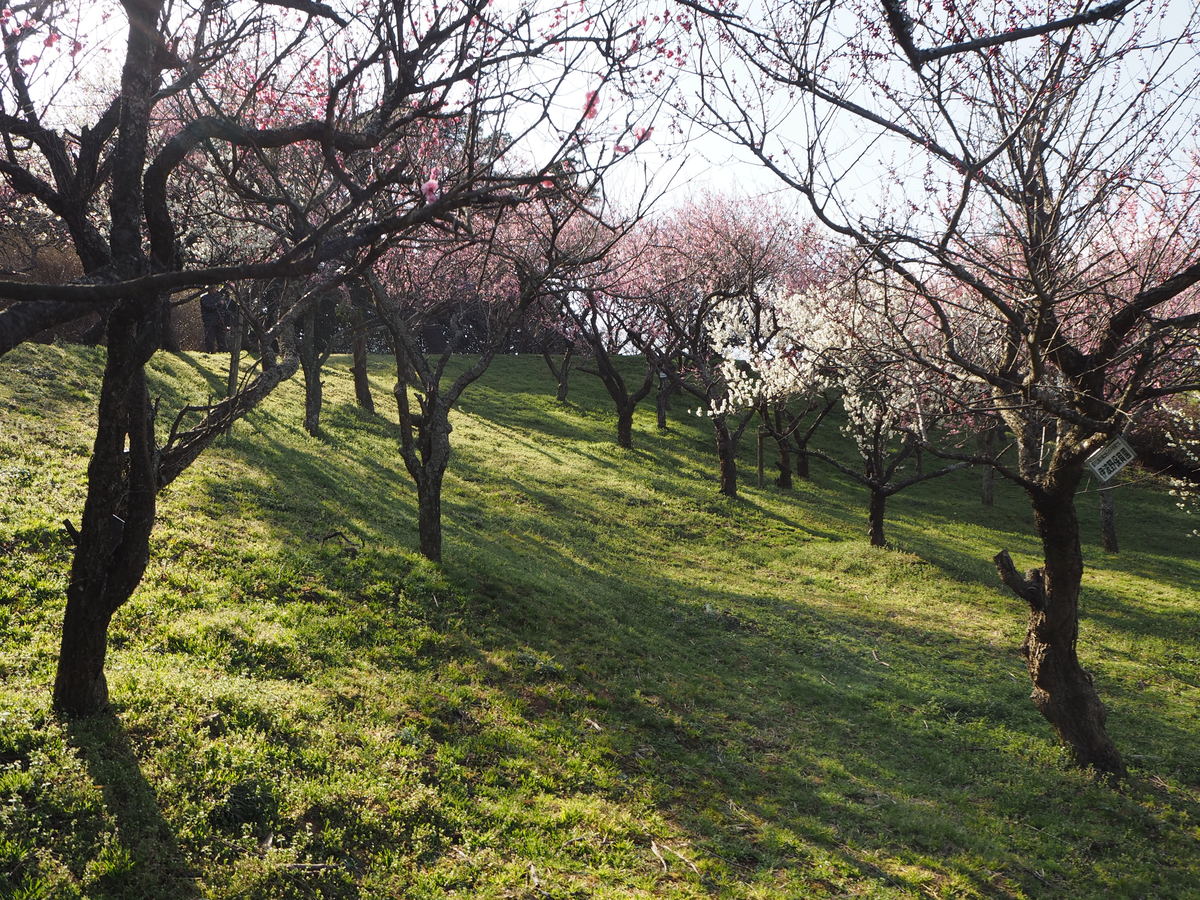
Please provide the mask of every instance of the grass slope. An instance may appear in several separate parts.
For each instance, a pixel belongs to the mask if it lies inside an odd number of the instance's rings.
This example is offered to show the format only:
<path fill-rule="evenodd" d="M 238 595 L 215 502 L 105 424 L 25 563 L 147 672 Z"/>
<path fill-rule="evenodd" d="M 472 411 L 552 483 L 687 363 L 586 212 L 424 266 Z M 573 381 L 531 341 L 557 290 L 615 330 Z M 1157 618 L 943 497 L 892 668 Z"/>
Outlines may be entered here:
<path fill-rule="evenodd" d="M 1111 709 L 1110 727 L 1134 774 L 1118 791 L 1071 770 L 1034 709 L 1019 654 L 1024 612 L 999 588 L 986 560 L 1002 546 L 1028 566 L 1035 551 L 1022 498 L 1001 488 L 996 508 L 978 505 L 977 476 L 966 472 L 895 497 L 888 514 L 892 551 L 868 547 L 861 491 L 825 468 L 790 495 L 746 485 L 738 502 L 717 497 L 706 425 L 677 408 L 670 435 L 654 434 L 651 410 L 638 415 L 635 451 L 616 449 L 603 393 L 580 376 L 568 405 L 556 405 L 540 360 L 500 358 L 454 418 L 456 455 L 445 486 L 446 568 L 437 571 L 416 557 L 414 495 L 395 453 L 386 360 L 372 374 L 382 416 L 357 411 L 344 358 L 329 366 L 323 440 L 302 434 L 300 386 L 291 383 L 165 493 L 146 581 L 113 623 L 109 668 L 114 714 L 68 725 L 47 711 L 69 554 L 61 519 L 79 515 L 101 352 L 29 346 L 0 359 L 0 893 L 3 897 L 1191 897 L 1200 895 L 1200 595 L 1200 565 L 1181 518 L 1162 494 L 1130 487 L 1118 500 L 1125 551 L 1105 559 L 1089 528 L 1081 651 Z M 220 387 L 220 359 L 194 354 L 156 359 L 153 391 L 165 411 Z M 1094 495 L 1085 496 L 1083 518 L 1095 524 Z"/>

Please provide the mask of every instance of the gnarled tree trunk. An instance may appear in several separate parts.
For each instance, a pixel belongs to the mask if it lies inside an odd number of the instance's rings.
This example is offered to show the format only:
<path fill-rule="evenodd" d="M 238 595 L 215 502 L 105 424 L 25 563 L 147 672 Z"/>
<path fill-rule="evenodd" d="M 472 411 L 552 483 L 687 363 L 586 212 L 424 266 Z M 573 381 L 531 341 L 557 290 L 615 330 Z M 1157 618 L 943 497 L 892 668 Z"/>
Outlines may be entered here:
<path fill-rule="evenodd" d="M 807 446 L 807 442 L 798 443 L 797 448 L 794 465 L 794 470 L 796 477 L 807 480 L 811 478 L 811 474 L 810 459 Z"/>
<path fill-rule="evenodd" d="M 145 380 L 145 365 L 158 346 L 161 335 L 161 304 L 157 296 L 121 300 L 109 318 L 107 360 L 101 388 L 97 432 L 88 471 L 88 483 L 81 528 L 77 532 L 53 698 L 54 708 L 67 715 L 79 716 L 101 711 L 107 704 L 108 693 L 104 671 L 109 623 L 116 610 L 127 601 L 143 575 L 149 558 L 149 538 L 156 516 L 157 477 L 152 408 Z"/>
<path fill-rule="evenodd" d="M 991 508 L 994 504 L 994 491 L 996 476 L 995 470 L 990 464 L 982 467 L 981 484 L 981 502 L 983 506 Z M 994 456 L 998 434 L 1001 430 L 1000 425 L 985 429 L 980 436 L 980 447 L 982 455 L 989 458 Z"/>
<path fill-rule="evenodd" d="M 1091 767 L 1107 775 L 1124 776 L 1126 769 L 1119 753 L 1105 729 L 1106 711 L 1095 689 L 1091 674 L 1084 670 L 1077 657 L 1078 607 L 1083 567 L 1073 483 L 1055 490 L 1031 493 L 1036 527 L 1043 544 L 1044 566 L 1021 575 L 1005 551 L 994 558 L 1002 580 L 1030 606 L 1027 634 L 1022 650 L 1033 685 L 1031 699 L 1081 766 Z"/>
<path fill-rule="evenodd" d="M 569 390 L 569 380 L 575 347 L 571 344 L 563 353 L 561 363 L 556 364 L 551 353 L 547 349 L 542 352 L 543 358 L 555 379 L 557 385 L 555 398 L 558 403 L 566 403 Z"/>
<path fill-rule="evenodd" d="M 440 466 L 427 463 L 420 474 L 414 478 L 417 489 L 418 501 L 418 518 L 419 552 L 432 562 L 440 563 L 442 556 L 442 540 L 441 497 L 442 485 L 445 469 L 445 460 Z"/>
<path fill-rule="evenodd" d="M 674 389 L 674 383 L 663 372 L 657 376 L 658 384 L 656 395 L 656 404 L 657 426 L 658 430 L 664 432 L 668 430 L 668 419 L 667 414 L 670 407 L 670 399 Z"/>

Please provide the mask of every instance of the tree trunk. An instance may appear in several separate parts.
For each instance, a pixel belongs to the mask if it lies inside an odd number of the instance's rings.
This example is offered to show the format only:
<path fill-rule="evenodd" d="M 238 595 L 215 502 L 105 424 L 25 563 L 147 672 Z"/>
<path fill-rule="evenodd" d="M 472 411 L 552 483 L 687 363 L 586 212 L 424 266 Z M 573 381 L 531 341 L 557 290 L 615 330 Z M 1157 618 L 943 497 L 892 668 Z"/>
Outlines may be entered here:
<path fill-rule="evenodd" d="M 353 330 L 352 347 L 352 372 L 357 403 L 360 408 L 371 414 L 375 412 L 368 376 L 367 334 L 364 325 L 364 313 L 359 306 L 351 305 Z"/>
<path fill-rule="evenodd" d="M 796 477 L 806 480 L 810 479 L 811 475 L 809 455 L 807 449 L 807 441 L 797 443 L 794 466 L 794 470 Z"/>
<path fill-rule="evenodd" d="M 869 505 L 869 527 L 870 545 L 877 547 L 886 547 L 884 528 L 884 523 L 887 495 L 883 492 L 871 487 Z"/>
<path fill-rule="evenodd" d="M 319 423 L 323 400 L 320 373 L 321 366 L 316 337 L 317 317 L 318 313 L 317 304 L 312 304 L 310 309 L 304 313 L 303 322 L 304 332 L 298 341 L 299 356 L 304 379 L 305 391 L 305 410 L 303 426 L 307 433 L 315 437 L 321 433 Z"/>
<path fill-rule="evenodd" d="M 227 381 L 227 396 L 231 396 L 237 391 L 240 374 L 240 358 L 243 340 L 243 332 L 240 307 L 235 304 L 231 312 L 230 341 L 230 356 Z"/>
<path fill-rule="evenodd" d="M 556 364 L 552 353 L 547 349 L 542 349 L 542 357 L 556 382 L 556 401 L 562 403 L 567 402 L 570 368 L 574 351 L 573 344 L 563 353 L 561 364 Z"/>
<path fill-rule="evenodd" d="M 1112 485 L 1099 487 L 1100 507 L 1100 516 L 1102 543 L 1103 549 L 1109 554 L 1118 554 L 1119 548 L 1115 517 L 1115 496 Z"/>
<path fill-rule="evenodd" d="M 714 416 L 712 419 L 714 428 L 720 475 L 720 486 L 719 490 L 722 495 L 733 498 L 737 498 L 737 478 L 736 447 L 731 433 L 723 416 Z"/>
<path fill-rule="evenodd" d="M 442 556 L 442 528 L 440 498 L 444 471 L 439 471 L 427 465 L 421 477 L 416 480 L 418 499 L 419 552 L 432 562 L 440 563 Z"/>
<path fill-rule="evenodd" d="M 667 417 L 672 389 L 670 379 L 659 376 L 656 394 L 656 403 L 657 425 L 658 431 L 668 431 L 668 422 Z"/>
<path fill-rule="evenodd" d="M 442 400 L 434 400 L 425 411 L 425 424 L 420 428 L 417 441 L 406 449 L 402 447 L 406 465 L 417 486 L 418 506 L 419 552 L 432 562 L 441 563 L 442 554 L 441 489 L 450 454 L 450 435 L 452 428 L 449 422 L 449 409 Z"/>
<path fill-rule="evenodd" d="M 179 342 L 175 334 L 173 324 L 173 307 L 169 297 L 164 297 L 161 301 L 162 330 L 161 347 L 166 351 L 173 354 L 179 354 L 181 349 Z"/>
<path fill-rule="evenodd" d="M 984 507 L 992 507 L 994 503 L 995 470 L 990 466 L 985 466 L 981 478 L 981 502 Z"/>
<path fill-rule="evenodd" d="M 1077 764 L 1120 778 L 1126 771 L 1120 755 L 1105 729 L 1106 711 L 1094 687 L 1092 676 L 1080 666 L 1076 650 L 1078 631 L 1078 604 L 1083 568 L 1078 521 L 1074 504 L 1074 483 L 1053 492 L 1042 492 L 1032 497 L 1036 526 L 1043 543 L 1044 567 L 1020 576 L 1005 551 L 995 558 L 1003 581 L 1029 604 L 1030 610 L 1026 640 L 1022 650 L 1033 685 L 1031 700 L 1071 752 Z"/>
<path fill-rule="evenodd" d="M 994 504 L 994 489 L 996 477 L 995 469 L 987 464 L 983 469 L 981 480 L 981 502 L 983 506 L 991 508 Z M 998 426 L 993 426 L 984 430 L 980 438 L 981 451 L 984 456 L 992 457 L 995 451 Z"/>
<path fill-rule="evenodd" d="M 58 663 L 53 695 L 54 708 L 68 717 L 80 717 L 103 711 L 108 705 L 108 691 L 104 669 L 107 647 L 107 631 L 112 617 L 101 606 L 100 598 L 77 591 L 68 593 L 68 602 L 63 624 Z"/>
<path fill-rule="evenodd" d="M 109 320 L 107 358 L 97 416 L 97 432 L 88 469 L 88 482 L 81 527 L 73 536 L 76 542 L 69 585 L 53 699 L 54 708 L 69 717 L 97 713 L 107 705 L 107 688 L 104 672 L 108 627 L 114 613 L 126 602 L 141 579 L 149 558 L 149 538 L 156 516 L 157 479 L 153 413 L 143 369 L 161 337 L 161 305 L 157 297 L 121 301 Z"/>
<path fill-rule="evenodd" d="M 570 370 L 574 348 L 570 346 L 563 356 L 560 370 L 557 378 L 558 384 L 556 392 L 556 401 L 560 403 L 565 403 L 568 396 L 569 380 Z"/>
<path fill-rule="evenodd" d="M 791 450 L 789 442 L 786 438 L 776 438 L 778 453 L 778 464 L 779 474 L 775 482 L 778 487 L 785 490 L 793 489 L 793 484 L 791 460 Z"/>
<path fill-rule="evenodd" d="M 621 448 L 632 449 L 632 426 L 634 410 L 633 405 L 617 403 L 617 420 L 616 441 Z"/>

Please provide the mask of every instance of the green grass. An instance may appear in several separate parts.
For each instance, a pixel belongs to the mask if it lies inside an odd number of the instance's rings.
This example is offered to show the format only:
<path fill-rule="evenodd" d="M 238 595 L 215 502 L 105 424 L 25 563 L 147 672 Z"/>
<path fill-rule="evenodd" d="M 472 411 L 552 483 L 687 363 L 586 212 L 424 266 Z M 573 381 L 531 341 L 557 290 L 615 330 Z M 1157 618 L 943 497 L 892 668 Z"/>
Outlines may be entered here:
<path fill-rule="evenodd" d="M 1168 496 L 1131 486 L 1117 500 L 1124 552 L 1108 558 L 1099 549 L 1094 493 L 1082 499 L 1088 542 L 1081 652 L 1110 708 L 1110 730 L 1132 766 L 1131 780 L 1114 790 L 1071 768 L 1032 705 L 1020 655 L 1024 613 L 1000 588 L 987 560 L 1001 547 L 1029 566 L 1036 550 L 1022 497 L 1001 486 L 994 509 L 978 505 L 976 474 L 964 473 L 899 494 L 889 505 L 890 551 L 866 545 L 865 498 L 854 484 L 814 462 L 815 479 L 790 494 L 755 486 L 747 454 L 741 500 L 718 498 L 708 431 L 677 402 L 670 435 L 655 434 L 652 408 L 637 416 L 634 452 L 616 449 L 603 392 L 581 376 L 560 406 L 540 360 L 503 357 L 463 401 L 445 493 L 446 563 L 440 571 L 415 556 L 415 496 L 395 451 L 387 360 L 373 370 L 379 417 L 356 410 L 346 359 L 334 358 L 326 376 L 325 437 L 301 432 L 301 388 L 291 383 L 164 493 L 147 578 L 113 623 L 108 670 L 114 713 L 68 726 L 48 712 L 69 550 L 61 519 L 78 521 L 101 352 L 49 346 L 20 348 L 0 361 L 0 896 L 29 897 L 1191 897 L 1200 895 L 1200 561 Z M 153 391 L 164 411 L 221 389 L 220 359 L 194 354 L 156 359 Z"/>

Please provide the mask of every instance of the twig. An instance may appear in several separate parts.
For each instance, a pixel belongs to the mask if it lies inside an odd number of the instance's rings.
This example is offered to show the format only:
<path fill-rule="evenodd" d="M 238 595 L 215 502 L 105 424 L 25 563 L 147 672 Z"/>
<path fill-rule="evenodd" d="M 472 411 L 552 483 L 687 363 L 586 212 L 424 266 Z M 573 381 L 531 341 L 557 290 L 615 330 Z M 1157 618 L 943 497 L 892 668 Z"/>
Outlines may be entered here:
<path fill-rule="evenodd" d="M 700 875 L 699 871 L 692 861 L 685 857 L 678 851 L 664 844 L 661 846 L 679 858 L 698 876 Z"/>
<path fill-rule="evenodd" d="M 669 872 L 669 867 L 660 851 L 656 842 L 651 838 L 650 847 L 652 852 L 662 866 L 664 873 Z"/>
<path fill-rule="evenodd" d="M 280 864 L 282 868 L 304 872 L 319 872 L 331 870 L 339 868 L 338 864 L 330 863 L 287 862 Z"/>
<path fill-rule="evenodd" d="M 320 543 L 323 545 L 328 541 L 335 538 L 339 538 L 344 541 L 348 545 L 357 549 L 361 546 L 343 532 L 339 530 L 330 533 L 320 538 Z"/>

